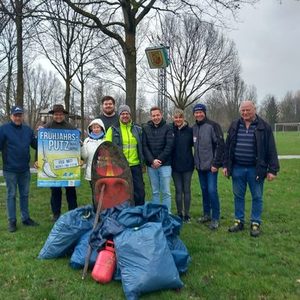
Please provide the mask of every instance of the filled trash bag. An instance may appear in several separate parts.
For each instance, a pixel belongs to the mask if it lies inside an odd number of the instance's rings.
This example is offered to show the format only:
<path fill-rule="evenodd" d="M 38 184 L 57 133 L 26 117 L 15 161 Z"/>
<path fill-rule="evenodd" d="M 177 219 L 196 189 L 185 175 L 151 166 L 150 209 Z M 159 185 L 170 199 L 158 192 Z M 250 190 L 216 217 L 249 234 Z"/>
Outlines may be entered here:
<path fill-rule="evenodd" d="M 92 229 L 95 215 L 94 214 L 92 205 L 89 205 L 82 207 L 69 211 L 61 216 L 56 222 L 53 227 L 44 245 L 39 254 L 38 258 L 43 259 L 48 259 L 60 257 L 65 255 L 72 251 L 74 247 L 77 243 L 79 239 L 83 234 Z"/>
<path fill-rule="evenodd" d="M 126 229 L 114 238 L 116 252 L 118 264 L 121 270 L 122 286 L 127 299 L 130 300 L 138 299 L 140 294 L 163 289 L 176 289 L 184 287 L 180 277 L 163 231 L 161 223 L 148 222 L 140 227 Z"/>
<path fill-rule="evenodd" d="M 74 269 L 81 269 L 84 267 L 86 255 L 87 255 L 88 248 L 90 237 L 92 230 L 90 230 L 82 235 L 77 244 L 70 259 L 70 266 Z M 89 262 L 89 268 L 92 268 L 95 264 L 98 254 L 98 252 L 94 249 L 92 249 L 92 251 Z"/>

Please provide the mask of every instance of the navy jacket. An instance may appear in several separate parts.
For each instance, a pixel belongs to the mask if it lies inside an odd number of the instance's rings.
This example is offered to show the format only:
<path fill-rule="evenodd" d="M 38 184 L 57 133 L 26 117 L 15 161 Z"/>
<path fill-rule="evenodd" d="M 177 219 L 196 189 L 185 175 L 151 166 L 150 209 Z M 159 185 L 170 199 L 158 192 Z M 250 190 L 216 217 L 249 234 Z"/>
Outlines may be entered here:
<path fill-rule="evenodd" d="M 194 170 L 194 160 L 192 148 L 193 146 L 193 129 L 186 124 L 180 129 L 173 124 L 173 126 L 175 141 L 172 156 L 172 170 L 176 172 L 188 172 Z"/>
<path fill-rule="evenodd" d="M 262 180 L 266 177 L 267 173 L 271 173 L 275 175 L 279 170 L 279 164 L 275 142 L 272 130 L 269 124 L 267 123 L 261 118 L 257 116 L 258 123 L 255 132 L 256 171 L 257 178 Z M 234 157 L 235 147 L 237 139 L 237 134 L 240 122 L 244 121 L 240 118 L 240 119 L 233 121 L 229 128 L 225 147 L 224 164 L 224 168 L 228 168 L 228 175 L 231 176 L 232 172 L 232 168 L 234 164 Z"/>
<path fill-rule="evenodd" d="M 10 122 L 5 124 L 0 127 L 0 151 L 2 152 L 3 168 L 4 171 L 20 173 L 24 172 L 29 170 L 30 156 L 30 146 L 35 149 L 37 148 L 37 141 L 31 128 L 25 124 L 17 125 L 12 122 Z"/>
<path fill-rule="evenodd" d="M 143 152 L 146 165 L 151 166 L 154 159 L 159 159 L 162 163 L 163 166 L 167 165 L 171 165 L 172 161 L 172 154 L 174 143 L 174 135 L 172 127 L 162 120 L 158 126 L 156 127 L 152 121 L 147 122 L 147 124 L 143 126 L 142 142 L 143 148 Z"/>

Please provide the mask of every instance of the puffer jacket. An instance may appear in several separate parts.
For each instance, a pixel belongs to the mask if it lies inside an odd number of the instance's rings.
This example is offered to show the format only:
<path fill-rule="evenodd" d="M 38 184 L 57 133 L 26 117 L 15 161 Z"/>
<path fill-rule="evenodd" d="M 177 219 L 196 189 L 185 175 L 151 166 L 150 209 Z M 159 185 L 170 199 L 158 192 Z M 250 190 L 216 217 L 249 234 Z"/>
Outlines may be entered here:
<path fill-rule="evenodd" d="M 219 168 L 222 167 L 224 151 L 224 142 L 223 133 L 221 128 L 219 124 L 207 118 L 205 118 L 202 122 L 197 122 L 193 127 L 194 156 L 195 165 L 197 170 L 206 171 L 211 170 L 211 167 Z"/>
<path fill-rule="evenodd" d="M 142 141 L 143 147 L 143 152 L 146 165 L 150 166 L 155 158 L 161 161 L 163 166 L 170 165 L 172 164 L 172 153 L 174 145 L 174 135 L 172 127 L 162 120 L 158 126 L 156 127 L 152 121 L 148 121 L 143 127 Z"/>
<path fill-rule="evenodd" d="M 86 166 L 85 175 L 85 179 L 89 181 L 91 180 L 91 175 L 92 163 L 95 152 L 100 144 L 104 141 L 104 135 L 102 138 L 98 139 L 94 139 L 90 137 L 88 137 L 85 139 L 81 148 L 81 157 L 85 160 Z M 103 130 L 105 135 L 105 127 L 101 119 L 95 119 L 89 123 L 87 130 L 89 134 L 90 132 L 91 134 L 91 125 L 96 124 L 98 124 Z"/>
<path fill-rule="evenodd" d="M 268 172 L 276 175 L 280 168 L 278 158 L 275 142 L 272 130 L 270 125 L 261 118 L 257 116 L 257 126 L 255 130 L 256 171 L 256 173 L 258 180 L 264 180 Z M 233 121 L 228 130 L 225 147 L 224 162 L 224 168 L 227 168 L 228 172 L 228 176 L 232 176 L 232 170 L 234 162 L 234 156 L 235 148 L 237 140 L 237 135 L 240 124 L 244 120 L 240 119 Z"/>

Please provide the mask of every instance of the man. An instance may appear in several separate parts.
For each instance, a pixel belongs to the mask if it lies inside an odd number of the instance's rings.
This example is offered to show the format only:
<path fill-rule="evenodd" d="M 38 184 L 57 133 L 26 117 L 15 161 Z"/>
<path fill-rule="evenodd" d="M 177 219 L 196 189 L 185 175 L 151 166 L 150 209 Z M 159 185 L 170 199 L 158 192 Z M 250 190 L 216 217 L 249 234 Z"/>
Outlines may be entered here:
<path fill-rule="evenodd" d="M 124 155 L 126 158 L 130 167 L 133 181 L 134 195 L 134 199 L 135 205 L 143 205 L 145 201 L 145 193 L 143 177 L 142 166 L 143 161 L 142 146 L 142 131 L 141 127 L 137 125 L 132 121 L 131 116 L 131 111 L 128 105 L 121 105 L 118 111 L 119 117 L 119 121 L 116 125 L 112 125 L 108 130 L 106 134 L 106 140 L 112 142 L 122 148 Z"/>
<path fill-rule="evenodd" d="M 224 150 L 224 142 L 222 129 L 219 124 L 207 118 L 206 113 L 206 105 L 199 103 L 194 106 L 193 113 L 196 123 L 193 127 L 194 157 L 195 165 L 198 172 L 198 175 L 202 192 L 203 216 L 197 220 L 200 223 L 210 222 L 209 227 L 212 231 L 219 227 L 220 211 L 220 206 L 217 186 L 218 174 L 218 170 L 222 166 Z"/>
<path fill-rule="evenodd" d="M 18 106 L 12 107 L 10 116 L 11 122 L 7 123 L 0 127 L 0 151 L 2 151 L 3 169 L 3 174 L 6 182 L 7 190 L 7 203 L 8 225 L 8 232 L 15 232 L 17 229 L 16 206 L 16 198 L 17 188 L 19 189 L 20 203 L 20 207 L 22 223 L 26 226 L 36 226 L 39 224 L 30 218 L 28 206 L 28 201 L 30 181 L 30 169 L 29 165 L 30 161 L 30 146 L 36 150 L 37 143 L 32 129 L 23 123 L 23 109 Z"/>
<path fill-rule="evenodd" d="M 119 120 L 117 113 L 116 115 L 115 106 L 115 100 L 113 97 L 109 96 L 104 96 L 101 101 L 102 103 L 102 114 L 100 114 L 97 118 L 101 119 L 103 122 L 106 130 L 113 125 L 117 124 Z"/>
<path fill-rule="evenodd" d="M 55 129 L 62 129 L 77 130 L 76 128 L 65 120 L 65 115 L 69 113 L 65 110 L 63 105 L 59 104 L 54 104 L 53 109 L 48 112 L 53 115 L 53 120 L 44 125 L 44 128 Z M 62 191 L 60 187 L 51 187 L 51 207 L 53 215 L 52 222 L 56 222 L 59 217 L 61 213 Z M 75 187 L 66 187 L 66 197 L 68 204 L 68 209 L 71 210 L 77 208 L 77 198 L 76 191 Z"/>
<path fill-rule="evenodd" d="M 240 108 L 240 112 L 241 118 L 232 122 L 229 128 L 225 148 L 225 152 L 223 174 L 228 177 L 231 176 L 233 189 L 235 209 L 235 221 L 233 226 L 229 228 L 229 232 L 237 232 L 243 230 L 245 219 L 244 215 L 246 187 L 248 183 L 252 197 L 252 207 L 251 218 L 250 235 L 254 237 L 259 236 L 260 232 L 261 217 L 263 204 L 263 186 L 265 178 L 270 181 L 274 179 L 279 169 L 279 165 L 275 143 L 271 127 L 262 119 L 257 115 L 255 106 L 252 101 L 247 100 L 241 103 Z"/>
<path fill-rule="evenodd" d="M 174 143 L 174 134 L 172 129 L 163 118 L 162 112 L 159 107 L 152 107 L 150 110 L 150 115 L 151 119 L 143 128 L 143 134 L 142 138 L 143 148 L 143 152 L 152 189 L 152 203 L 160 203 L 160 192 L 162 195 L 162 204 L 166 205 L 171 214 L 171 197 L 170 186 L 171 172 L 172 154 Z"/>

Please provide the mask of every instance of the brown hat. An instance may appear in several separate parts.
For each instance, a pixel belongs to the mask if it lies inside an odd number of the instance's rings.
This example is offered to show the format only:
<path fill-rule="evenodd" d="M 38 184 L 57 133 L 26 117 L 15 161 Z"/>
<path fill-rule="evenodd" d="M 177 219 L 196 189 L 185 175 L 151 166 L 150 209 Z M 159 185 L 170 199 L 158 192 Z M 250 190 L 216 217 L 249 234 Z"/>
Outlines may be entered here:
<path fill-rule="evenodd" d="M 53 106 L 52 110 L 49 111 L 49 114 L 54 114 L 56 112 L 63 112 L 64 114 L 68 114 L 69 112 L 65 110 L 63 105 L 61 104 L 57 104 L 53 105 Z"/>

